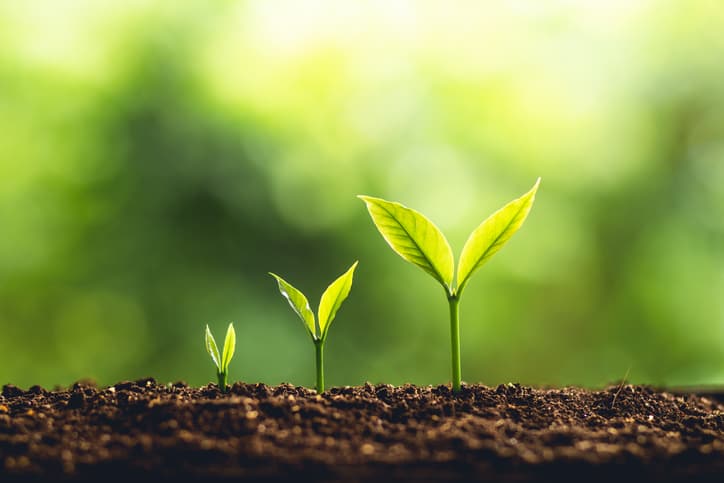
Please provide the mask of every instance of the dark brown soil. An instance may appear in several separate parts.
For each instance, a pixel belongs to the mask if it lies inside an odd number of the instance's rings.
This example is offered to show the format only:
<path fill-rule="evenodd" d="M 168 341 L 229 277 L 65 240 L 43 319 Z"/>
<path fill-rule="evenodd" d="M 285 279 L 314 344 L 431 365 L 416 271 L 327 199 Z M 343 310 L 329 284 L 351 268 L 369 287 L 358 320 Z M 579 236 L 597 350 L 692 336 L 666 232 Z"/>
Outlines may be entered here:
<path fill-rule="evenodd" d="M 510 385 L 496 387 L 467 386 L 455 397 L 447 386 L 430 387 L 373 385 L 332 389 L 320 397 L 314 391 L 289 385 L 235 384 L 229 395 L 221 395 L 213 385 L 194 389 L 183 384 L 161 385 L 150 379 L 123 383 L 103 389 L 77 383 L 67 391 L 50 392 L 36 386 L 27 391 L 5 385 L 0 400 L 0 482 L 63 479 L 74 481 L 100 481 L 117 480 L 158 481 L 166 477 L 212 481 L 234 479 L 243 481 L 312 480 L 321 481 L 418 480 L 441 481 L 609 481 L 614 478 L 668 481 L 690 479 L 724 482 L 724 404 L 713 395 L 705 397 L 660 392 L 646 387 L 626 386 L 594 391 L 573 388 L 546 390 Z"/>

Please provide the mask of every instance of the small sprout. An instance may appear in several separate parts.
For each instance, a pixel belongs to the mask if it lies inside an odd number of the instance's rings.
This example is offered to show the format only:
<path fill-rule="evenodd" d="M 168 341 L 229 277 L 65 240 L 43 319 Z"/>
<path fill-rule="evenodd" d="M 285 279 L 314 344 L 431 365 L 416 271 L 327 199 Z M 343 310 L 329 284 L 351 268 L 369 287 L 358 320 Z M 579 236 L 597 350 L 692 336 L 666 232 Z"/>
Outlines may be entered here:
<path fill-rule="evenodd" d="M 205 338 L 205 343 L 207 351 L 211 357 L 217 369 L 218 388 L 225 394 L 228 390 L 227 385 L 229 364 L 234 354 L 236 341 L 235 331 L 232 323 L 230 323 L 227 330 L 224 343 L 223 352 L 220 358 L 217 345 L 208 325 L 206 325 Z"/>
<path fill-rule="evenodd" d="M 455 277 L 455 264 L 452 249 L 441 231 L 424 215 L 401 204 L 363 195 L 359 196 L 365 203 L 375 225 L 392 249 L 405 260 L 421 268 L 433 277 L 444 287 L 449 304 L 450 313 L 452 368 L 453 391 L 458 392 L 461 386 L 459 319 L 459 303 L 461 295 L 472 274 L 492 257 L 512 236 L 523 224 L 533 204 L 540 181 L 540 177 L 531 190 L 519 198 L 512 201 L 491 215 L 474 230 L 464 245 L 458 264 Z"/>
<path fill-rule="evenodd" d="M 316 319 L 304 294 L 274 273 L 269 272 L 277 281 L 280 292 L 287 300 L 292 308 L 302 321 L 315 346 L 316 374 L 316 389 L 319 394 L 324 393 L 324 370 L 323 357 L 324 347 L 330 325 L 342 303 L 348 296 L 352 285 L 354 271 L 358 264 L 356 261 L 344 274 L 327 287 L 321 298 Z"/>

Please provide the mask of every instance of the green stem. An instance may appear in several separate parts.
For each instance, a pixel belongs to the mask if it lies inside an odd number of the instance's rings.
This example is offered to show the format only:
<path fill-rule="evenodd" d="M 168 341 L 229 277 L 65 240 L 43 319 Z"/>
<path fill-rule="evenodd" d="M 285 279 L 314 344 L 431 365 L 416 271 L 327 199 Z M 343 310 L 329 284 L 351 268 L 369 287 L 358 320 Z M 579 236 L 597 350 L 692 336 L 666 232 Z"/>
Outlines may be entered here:
<path fill-rule="evenodd" d="M 316 389 L 318 394 L 322 394 L 325 388 L 324 379 L 324 357 L 323 353 L 324 349 L 324 341 L 320 340 L 317 340 L 313 343 L 315 344 L 316 362 Z"/>
<path fill-rule="evenodd" d="M 227 393 L 227 373 L 217 372 L 217 377 L 219 390 L 223 393 Z"/>
<path fill-rule="evenodd" d="M 450 313 L 451 348 L 452 376 L 452 382 L 453 392 L 459 392 L 461 388 L 461 370 L 460 347 L 459 313 L 459 298 L 456 294 L 448 297 Z"/>

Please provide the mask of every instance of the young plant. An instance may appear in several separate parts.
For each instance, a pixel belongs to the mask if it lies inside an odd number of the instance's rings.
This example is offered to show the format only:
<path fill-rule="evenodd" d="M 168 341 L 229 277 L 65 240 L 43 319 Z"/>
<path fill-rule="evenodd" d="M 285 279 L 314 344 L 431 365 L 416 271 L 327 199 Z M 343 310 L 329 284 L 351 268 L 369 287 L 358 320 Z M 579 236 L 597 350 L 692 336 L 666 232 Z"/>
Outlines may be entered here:
<path fill-rule="evenodd" d="M 208 325 L 206 325 L 205 338 L 205 343 L 207 351 L 211 357 L 217 369 L 217 376 L 218 386 L 222 393 L 226 393 L 228 390 L 227 385 L 229 364 L 234 354 L 236 339 L 235 331 L 231 322 L 226 333 L 222 355 L 220 358 L 217 345 Z"/>
<path fill-rule="evenodd" d="M 460 344 L 459 327 L 459 304 L 462 293 L 472 274 L 493 256 L 512 236 L 523 224 L 532 206 L 540 181 L 540 177 L 531 190 L 519 198 L 512 201 L 494 213 L 473 231 L 464 245 L 457 267 L 457 274 L 454 280 L 454 259 L 451 247 L 441 231 L 428 219 L 420 213 L 401 204 L 363 195 L 359 196 L 365 203 L 375 225 L 392 249 L 405 260 L 421 268 L 433 277 L 444 287 L 449 304 L 450 319 L 452 367 L 452 383 L 454 392 L 459 392 L 461 385 Z"/>
<path fill-rule="evenodd" d="M 342 303 L 348 296 L 352 285 L 354 271 L 358 264 L 356 261 L 345 273 L 328 286 L 321 298 L 316 319 L 304 294 L 274 273 L 269 272 L 277 281 L 280 292 L 287 300 L 294 311 L 302 321 L 315 346 L 316 376 L 316 389 L 319 394 L 324 393 L 324 348 L 329 328 L 337 313 Z"/>

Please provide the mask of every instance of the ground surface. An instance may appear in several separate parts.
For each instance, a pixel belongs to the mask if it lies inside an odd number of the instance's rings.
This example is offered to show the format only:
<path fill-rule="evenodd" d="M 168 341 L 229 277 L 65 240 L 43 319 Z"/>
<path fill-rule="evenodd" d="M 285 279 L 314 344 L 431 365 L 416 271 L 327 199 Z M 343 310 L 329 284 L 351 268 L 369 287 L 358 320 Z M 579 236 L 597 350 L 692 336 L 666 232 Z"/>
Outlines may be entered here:
<path fill-rule="evenodd" d="M 29 481 L 35 478 L 98 481 L 109 479 L 147 481 L 176 476 L 216 481 L 223 479 L 317 481 L 421 480 L 438 481 L 555 481 L 579 479 L 603 481 L 624 477 L 666 481 L 696 478 L 722 482 L 724 473 L 724 404 L 713 395 L 704 397 L 657 392 L 647 387 L 623 386 L 595 392 L 579 389 L 542 390 L 510 385 L 496 387 L 466 386 L 460 395 L 454 397 L 447 386 L 429 387 L 373 385 L 333 389 L 321 396 L 302 387 L 235 384 L 228 395 L 221 395 L 214 386 L 193 389 L 183 384 L 159 385 L 150 379 L 99 388 L 76 383 L 70 390 L 49 392 L 37 386 L 25 391 L 6 385 L 0 397 L 0 481 Z"/>

